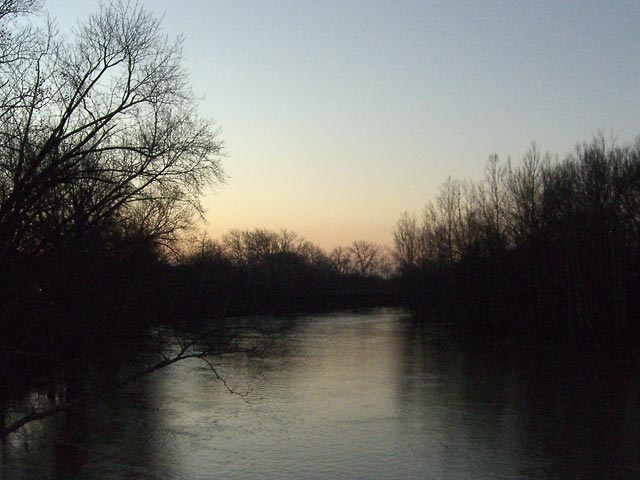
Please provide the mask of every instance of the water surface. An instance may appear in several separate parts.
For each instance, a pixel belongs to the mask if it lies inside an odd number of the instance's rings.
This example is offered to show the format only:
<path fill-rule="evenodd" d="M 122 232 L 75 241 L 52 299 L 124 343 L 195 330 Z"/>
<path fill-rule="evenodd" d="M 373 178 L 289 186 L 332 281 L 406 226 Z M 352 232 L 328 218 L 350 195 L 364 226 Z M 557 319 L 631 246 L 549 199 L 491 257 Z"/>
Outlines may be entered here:
<path fill-rule="evenodd" d="M 260 358 L 236 354 L 214 358 L 214 364 L 235 391 L 248 393 L 245 399 L 229 393 L 202 361 L 188 360 L 153 374 L 115 396 L 87 403 L 76 412 L 35 424 L 0 446 L 1 478 L 12 478 L 289 479 L 468 479 L 640 478 L 640 428 L 637 387 L 633 379 L 617 379 L 584 369 L 542 366 L 540 360 L 491 348 L 477 349 L 448 338 L 444 326 L 417 326 L 401 310 L 384 310 L 356 314 L 344 312 L 288 319 L 266 318 L 241 319 L 250 332 L 253 324 L 287 325 L 284 331 L 272 334 L 273 346 Z"/>

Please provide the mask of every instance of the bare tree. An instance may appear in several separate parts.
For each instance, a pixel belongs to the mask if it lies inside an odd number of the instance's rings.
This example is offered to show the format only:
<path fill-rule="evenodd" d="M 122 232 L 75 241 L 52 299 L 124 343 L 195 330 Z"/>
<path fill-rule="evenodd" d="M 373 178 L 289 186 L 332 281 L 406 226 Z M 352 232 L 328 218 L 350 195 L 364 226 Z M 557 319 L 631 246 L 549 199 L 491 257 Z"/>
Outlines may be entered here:
<path fill-rule="evenodd" d="M 331 252 L 329 257 L 331 266 L 334 271 L 340 275 L 347 275 L 353 273 L 354 267 L 349 248 L 339 247 L 334 248 Z"/>
<path fill-rule="evenodd" d="M 356 272 L 360 275 L 364 277 L 372 275 L 377 272 L 379 266 L 380 254 L 380 247 L 374 243 L 361 240 L 359 241 L 354 241 L 349 250 L 352 256 Z"/>
<path fill-rule="evenodd" d="M 298 253 L 307 262 L 311 265 L 319 267 L 325 267 L 329 268 L 330 264 L 330 260 L 326 253 L 321 248 L 314 244 L 308 241 L 303 241 L 300 246 Z"/>
<path fill-rule="evenodd" d="M 8 416 L 9 422 L 5 423 L 6 418 L 2 417 L 0 424 L 0 441 L 31 423 L 42 420 L 69 411 L 78 406 L 105 397 L 119 393 L 124 387 L 169 366 L 185 360 L 198 359 L 206 365 L 216 380 L 220 381 L 226 390 L 231 394 L 236 395 L 246 402 L 249 393 L 239 391 L 230 385 L 226 377 L 222 375 L 213 363 L 213 357 L 230 353 L 241 353 L 253 356 L 263 356 L 273 341 L 269 336 L 261 332 L 261 339 L 244 347 L 230 341 L 223 349 L 215 338 L 212 342 L 207 336 L 188 337 L 176 333 L 174 343 L 170 348 L 170 352 L 165 353 L 160 351 L 148 362 L 147 366 L 134 373 L 109 381 L 71 397 L 58 401 L 54 398 L 47 406 L 34 407 L 27 411 L 18 412 L 10 411 Z"/>
<path fill-rule="evenodd" d="M 135 267 L 126 263 L 138 253 L 131 245 L 170 246 L 203 210 L 199 199 L 206 186 L 225 180 L 221 164 L 222 144 L 212 123 L 197 114 L 197 100 L 190 90 L 188 75 L 182 65 L 181 38 L 170 40 L 163 32 L 159 20 L 135 2 L 113 0 L 76 27 L 71 37 L 61 37 L 46 18 L 40 27 L 30 23 L 30 13 L 39 7 L 39 0 L 0 0 L 0 275 L 1 330 L 4 345 L 25 343 L 38 350 L 56 353 L 64 362 L 63 348 L 76 349 L 75 339 L 135 322 L 123 300 L 145 298 L 135 287 L 150 283 L 143 270 L 134 278 Z M 41 326 L 53 333 L 58 310 L 65 315 L 65 331 L 58 338 L 68 338 L 68 344 L 59 347 L 55 341 L 41 342 Z M 0 431 L 0 437 L 29 422 L 65 410 L 67 406 L 47 411 L 33 412 Z M 190 346 L 173 359 L 164 357 L 158 364 L 159 368 L 181 359 L 207 354 Z M 92 313 L 77 321 L 71 310 L 84 300 Z M 96 245 L 93 251 L 103 254 L 103 263 L 81 251 L 87 245 Z M 104 310 L 110 324 L 103 325 L 95 305 L 117 305 Z M 107 262 L 114 264 L 108 282 L 100 275 Z M 25 305 L 35 311 L 31 319 L 22 309 Z M 16 318 L 30 325 L 22 332 Z M 127 311 L 120 320 L 117 311 Z M 73 331 L 85 327 L 83 334 Z M 101 294 L 103 304 L 95 300 Z"/>
<path fill-rule="evenodd" d="M 12 15 L 28 13 L 32 12 L 38 8 L 42 2 L 39 0 L 2 0 L 0 3 L 0 20 L 9 15 Z"/>
<path fill-rule="evenodd" d="M 508 160 L 506 164 L 501 164 L 498 154 L 491 154 L 488 159 L 485 168 L 485 175 L 483 187 L 480 194 L 480 201 L 482 205 L 483 221 L 487 228 L 489 237 L 494 245 L 504 245 L 506 242 L 506 236 L 507 218 L 509 198 L 509 189 L 510 161 Z"/>
<path fill-rule="evenodd" d="M 47 40 L 42 34 L 41 30 L 33 26 L 26 20 L 30 14 L 38 10 L 41 2 L 37 0 L 1 0 L 0 5 L 0 126 L 10 110 L 23 106 L 22 100 L 27 95 L 26 84 L 21 81 L 30 71 L 30 63 L 37 60 Z"/>
<path fill-rule="evenodd" d="M 510 207 L 511 211 L 509 216 L 511 220 L 510 225 L 513 237 L 517 243 L 524 243 L 530 240 L 537 232 L 540 227 L 542 198 L 544 190 L 544 171 L 551 162 L 551 155 L 548 153 L 543 156 L 535 142 L 525 154 L 519 167 L 513 171 L 509 178 Z"/>
<path fill-rule="evenodd" d="M 202 211 L 199 199 L 205 185 L 225 179 L 220 163 L 222 144 L 211 124 L 197 115 L 195 98 L 190 90 L 187 75 L 181 64 L 181 38 L 170 42 L 161 30 L 160 21 L 135 3 L 113 2 L 102 7 L 100 11 L 78 26 L 72 42 L 58 41 L 51 31 L 41 32 L 34 52 L 12 59 L 11 68 L 2 70 L 2 81 L 14 99 L 11 109 L 5 106 L 1 114 L 0 135 L 0 249 L 5 252 L 18 251 L 35 252 L 61 237 L 81 236 L 88 231 L 110 227 L 116 222 L 119 229 L 141 229 L 161 241 L 169 242 L 188 225 L 193 215 Z M 29 9 L 35 2 L 3 2 L 1 6 L 19 4 Z"/>
<path fill-rule="evenodd" d="M 420 260 L 422 254 L 421 250 L 421 234 L 415 214 L 410 214 L 405 211 L 399 219 L 393 232 L 394 242 L 394 256 L 401 269 L 417 266 Z"/>
<path fill-rule="evenodd" d="M 432 257 L 441 263 L 452 264 L 460 255 L 463 221 L 463 185 L 461 181 L 453 180 L 449 177 L 441 187 L 435 202 L 431 202 L 426 206 L 424 221 L 424 229 L 425 237 L 430 244 L 426 249 L 432 251 Z"/>

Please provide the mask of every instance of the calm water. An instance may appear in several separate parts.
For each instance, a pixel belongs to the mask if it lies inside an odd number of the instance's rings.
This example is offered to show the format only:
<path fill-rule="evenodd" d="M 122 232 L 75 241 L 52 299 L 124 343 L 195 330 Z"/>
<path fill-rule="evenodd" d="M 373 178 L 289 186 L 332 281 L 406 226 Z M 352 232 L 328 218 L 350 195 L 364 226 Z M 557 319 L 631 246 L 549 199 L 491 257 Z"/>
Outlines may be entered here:
<path fill-rule="evenodd" d="M 365 314 L 345 313 L 302 317 L 292 320 L 269 319 L 269 323 L 287 323 L 288 330 L 274 335 L 275 343 L 263 358 L 229 355 L 215 359 L 215 364 L 234 389 L 249 392 L 246 402 L 225 390 L 203 363 L 189 360 L 160 371 L 112 398 L 89 403 L 76 413 L 40 422 L 0 446 L 1 478 L 294 479 L 466 479 L 640 478 L 640 417 L 636 382 L 580 369 L 552 368 L 553 374 L 544 373 L 540 360 L 469 348 L 449 340 L 441 327 L 418 328 L 399 310 L 378 310 Z M 246 319 L 248 325 L 266 319 Z"/>

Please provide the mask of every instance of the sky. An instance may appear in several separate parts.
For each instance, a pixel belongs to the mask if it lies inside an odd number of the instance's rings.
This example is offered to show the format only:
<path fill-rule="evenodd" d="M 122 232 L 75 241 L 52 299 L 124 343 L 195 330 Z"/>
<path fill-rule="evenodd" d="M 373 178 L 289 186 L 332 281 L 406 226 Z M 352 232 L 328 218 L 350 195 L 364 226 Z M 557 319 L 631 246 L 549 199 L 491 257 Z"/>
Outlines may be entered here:
<path fill-rule="evenodd" d="M 542 150 L 563 156 L 600 132 L 622 144 L 634 141 L 640 130 L 640 1 L 578 1 L 343 1 L 140 0 L 141 5 L 163 17 L 163 25 L 170 38 L 184 33 L 184 63 L 190 73 L 194 92 L 201 97 L 200 114 L 215 121 L 225 145 L 224 168 L 229 177 L 226 183 L 209 191 L 204 199 L 208 233 L 216 239 L 231 229 L 286 228 L 327 249 L 362 239 L 390 245 L 394 226 L 403 211 L 421 212 L 447 177 L 480 180 L 490 153 L 518 160 L 534 140 Z M 99 8 L 99 0 L 45 0 L 44 7 L 64 32 Z"/>

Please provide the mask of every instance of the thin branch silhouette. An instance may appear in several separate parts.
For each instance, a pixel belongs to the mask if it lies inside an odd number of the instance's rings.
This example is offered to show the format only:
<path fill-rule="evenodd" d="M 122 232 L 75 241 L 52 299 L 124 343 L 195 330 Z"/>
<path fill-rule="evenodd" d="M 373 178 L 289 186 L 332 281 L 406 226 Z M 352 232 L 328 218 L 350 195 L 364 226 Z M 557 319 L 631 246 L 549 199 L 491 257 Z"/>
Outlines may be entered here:
<path fill-rule="evenodd" d="M 127 385 L 168 366 L 189 359 L 201 359 L 213 373 L 216 379 L 221 382 L 226 390 L 231 394 L 236 395 L 246 403 L 249 392 L 239 392 L 229 385 L 228 379 L 219 373 L 209 358 L 217 353 L 206 350 L 198 352 L 193 352 L 194 341 L 189 341 L 181 344 L 180 350 L 176 355 L 168 357 L 164 354 L 160 354 L 163 360 L 108 386 L 84 393 L 76 398 L 52 407 L 40 410 L 34 409 L 27 414 L 14 421 L 0 430 L 0 439 L 3 439 L 30 423 L 48 418 L 71 409 L 86 402 L 111 395 L 120 390 Z"/>

